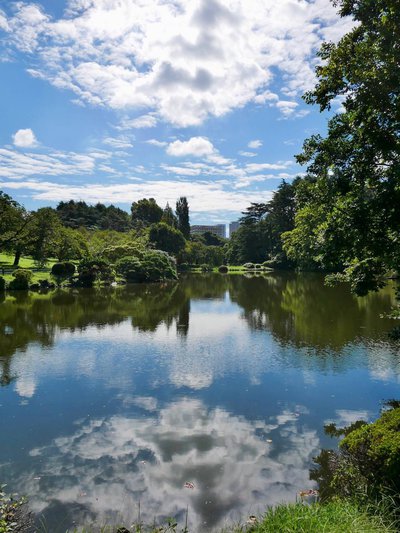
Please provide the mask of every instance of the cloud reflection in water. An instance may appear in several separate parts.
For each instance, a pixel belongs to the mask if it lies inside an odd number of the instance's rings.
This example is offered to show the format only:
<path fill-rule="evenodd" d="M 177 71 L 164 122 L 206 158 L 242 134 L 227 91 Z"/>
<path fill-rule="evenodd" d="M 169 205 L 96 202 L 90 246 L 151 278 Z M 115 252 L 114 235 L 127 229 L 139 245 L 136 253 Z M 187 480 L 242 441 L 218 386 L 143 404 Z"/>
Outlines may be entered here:
<path fill-rule="evenodd" d="M 31 450 L 34 470 L 20 482 L 32 496 L 31 503 L 35 511 L 42 512 L 51 520 L 51 509 L 63 507 L 64 511 L 74 506 L 74 517 L 79 516 L 83 522 L 94 518 L 101 521 L 115 517 L 115 509 L 126 519 L 133 520 L 137 512 L 137 504 L 140 499 L 143 517 L 151 522 L 154 517 L 182 516 L 189 506 L 189 520 L 196 531 L 207 531 L 227 520 L 243 518 L 251 511 L 262 511 L 265 505 L 294 498 L 297 491 L 309 485 L 307 468 L 319 448 L 319 440 L 315 431 L 300 426 L 298 417 L 285 411 L 267 421 L 250 421 L 241 416 L 235 416 L 220 408 L 209 410 L 201 400 L 183 398 L 160 409 L 157 416 L 148 412 L 146 417 L 130 418 L 118 415 L 79 422 L 75 434 L 57 438 L 48 446 Z M 144 408 L 149 404 L 152 410 L 154 405 L 148 397 L 146 401 L 138 400 Z M 186 481 L 194 482 L 194 490 L 183 488 Z"/>

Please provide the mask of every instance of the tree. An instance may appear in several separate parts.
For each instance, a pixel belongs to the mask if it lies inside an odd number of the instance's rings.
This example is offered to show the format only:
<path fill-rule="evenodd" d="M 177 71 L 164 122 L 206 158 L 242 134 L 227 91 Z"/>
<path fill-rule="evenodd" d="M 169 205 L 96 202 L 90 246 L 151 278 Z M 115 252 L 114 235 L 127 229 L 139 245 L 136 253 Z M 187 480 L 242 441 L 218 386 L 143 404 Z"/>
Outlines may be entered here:
<path fill-rule="evenodd" d="M 185 239 L 180 231 L 162 222 L 151 225 L 149 233 L 149 241 L 158 249 L 175 255 L 185 248 Z"/>
<path fill-rule="evenodd" d="M 161 207 L 157 204 L 154 198 L 146 199 L 147 198 L 132 203 L 131 210 L 132 221 L 135 226 L 148 226 L 148 225 L 160 222 L 163 215 L 163 211 Z"/>
<path fill-rule="evenodd" d="M 178 223 L 177 219 L 173 212 L 172 208 L 169 205 L 169 203 L 167 203 L 162 215 L 161 222 L 163 222 L 170 226 L 175 227 L 177 227 L 177 223 Z"/>
<path fill-rule="evenodd" d="M 340 97 L 344 112 L 335 115 L 329 120 L 327 136 L 314 135 L 305 141 L 302 153 L 297 158 L 300 163 L 308 164 L 309 190 L 318 193 L 317 197 L 310 194 L 297 213 L 295 229 L 285 236 L 285 248 L 291 257 L 299 256 L 305 226 L 312 228 L 309 248 L 312 260 L 323 268 L 331 265 L 346 271 L 350 279 L 355 271 L 359 279 L 363 272 L 368 278 L 368 268 L 354 268 L 358 265 L 374 265 L 375 289 L 380 285 L 376 269 L 379 262 L 382 276 L 389 268 L 398 269 L 400 260 L 400 186 L 400 49 L 399 45 L 400 17 L 397 0 L 336 0 L 340 15 L 353 17 L 358 24 L 336 44 L 325 43 L 318 54 L 324 62 L 317 69 L 318 82 L 315 89 L 305 95 L 307 103 L 318 104 L 322 112 L 330 107 Z"/>
<path fill-rule="evenodd" d="M 0 250 L 13 251 L 16 253 L 14 265 L 18 266 L 20 256 L 22 243 L 26 240 L 29 231 L 29 227 L 32 218 L 19 203 L 14 200 L 8 195 L 0 191 Z"/>
<path fill-rule="evenodd" d="M 176 214 L 178 221 L 177 227 L 181 232 L 186 239 L 189 239 L 190 235 L 190 227 L 189 210 L 189 206 L 186 197 L 180 197 L 176 204 Z"/>
<path fill-rule="evenodd" d="M 61 223 L 56 213 L 52 208 L 47 207 L 38 209 L 33 215 L 32 223 L 30 228 L 29 241 L 26 246 L 26 250 L 31 254 L 34 260 L 41 264 L 45 263 L 50 256 L 55 255 L 57 241 L 58 241 L 62 227 Z"/>

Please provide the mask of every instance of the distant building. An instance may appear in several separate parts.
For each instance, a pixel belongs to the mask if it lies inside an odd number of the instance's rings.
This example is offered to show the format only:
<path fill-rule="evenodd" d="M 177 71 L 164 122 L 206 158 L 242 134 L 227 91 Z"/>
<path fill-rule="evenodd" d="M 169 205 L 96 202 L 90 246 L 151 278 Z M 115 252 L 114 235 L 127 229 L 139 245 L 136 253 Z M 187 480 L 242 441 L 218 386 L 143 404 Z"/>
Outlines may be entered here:
<path fill-rule="evenodd" d="M 240 225 L 240 221 L 234 221 L 229 224 L 229 236 L 231 237 L 234 232 L 238 229 Z"/>
<path fill-rule="evenodd" d="M 219 224 L 215 225 L 192 225 L 191 228 L 191 233 L 194 234 L 202 234 L 206 232 L 209 232 L 223 238 L 226 238 L 226 225 L 224 224 Z"/>

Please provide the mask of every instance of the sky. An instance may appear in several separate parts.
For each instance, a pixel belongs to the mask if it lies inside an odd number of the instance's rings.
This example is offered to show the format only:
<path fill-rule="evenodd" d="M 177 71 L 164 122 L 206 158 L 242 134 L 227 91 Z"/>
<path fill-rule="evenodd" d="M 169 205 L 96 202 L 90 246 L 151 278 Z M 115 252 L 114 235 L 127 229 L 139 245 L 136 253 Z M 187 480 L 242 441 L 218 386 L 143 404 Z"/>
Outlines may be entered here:
<path fill-rule="evenodd" d="M 145 197 L 154 197 L 163 208 L 168 201 L 172 208 L 180 195 L 188 198 L 192 223 L 227 223 L 237 219 L 250 203 L 268 201 L 282 179 L 289 181 L 306 170 L 294 162 L 305 138 L 314 133 L 325 133 L 328 115 L 302 102 L 301 95 L 315 85 L 316 53 L 323 41 L 337 41 L 354 25 L 351 20 L 340 18 L 329 0 L 44 0 L 36 2 L 0 0 L 0 188 L 29 209 L 73 199 L 117 205 L 129 211 L 132 202 Z M 339 101 L 333 112 L 341 110 Z"/>

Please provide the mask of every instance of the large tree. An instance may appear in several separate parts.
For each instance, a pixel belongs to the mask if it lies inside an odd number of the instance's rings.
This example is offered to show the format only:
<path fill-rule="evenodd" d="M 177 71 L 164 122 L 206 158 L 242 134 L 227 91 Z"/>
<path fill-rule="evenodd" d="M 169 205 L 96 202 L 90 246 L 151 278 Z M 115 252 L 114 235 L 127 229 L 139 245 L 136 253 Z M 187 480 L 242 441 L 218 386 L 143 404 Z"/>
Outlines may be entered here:
<path fill-rule="evenodd" d="M 335 2 L 341 16 L 351 16 L 355 21 L 354 28 L 336 44 L 325 43 L 318 54 L 324 62 L 317 69 L 318 82 L 315 88 L 304 96 L 307 102 L 319 105 L 321 112 L 339 102 L 343 109 L 329 120 L 327 136 L 314 135 L 305 141 L 303 153 L 297 157 L 299 162 L 308 165 L 308 190 L 299 203 L 295 229 L 285 236 L 287 253 L 295 259 L 301 257 L 305 260 L 309 249 L 308 260 L 324 268 L 345 269 L 356 291 L 363 293 L 380 285 L 379 277 L 389 268 L 399 268 L 400 250 L 400 48 L 400 13 L 398 0 L 339 0 Z"/>
<path fill-rule="evenodd" d="M 0 250 L 12 251 L 16 253 L 15 265 L 18 265 L 22 243 L 24 243 L 29 233 L 29 228 L 32 218 L 30 214 L 19 204 L 8 195 L 0 191 Z"/>
<path fill-rule="evenodd" d="M 177 227 L 187 240 L 190 236 L 190 228 L 189 209 L 189 205 L 186 197 L 180 197 L 176 204 L 176 214 L 178 221 Z"/>
<path fill-rule="evenodd" d="M 145 198 L 132 203 L 131 209 L 132 221 L 135 226 L 148 226 L 148 225 L 160 222 L 163 215 L 163 210 L 157 203 L 154 198 L 145 199 Z"/>
<path fill-rule="evenodd" d="M 163 222 L 157 224 L 153 224 L 150 228 L 149 235 L 149 242 L 154 245 L 155 248 L 162 250 L 174 255 L 178 254 L 185 246 L 185 239 L 180 231 Z"/>

